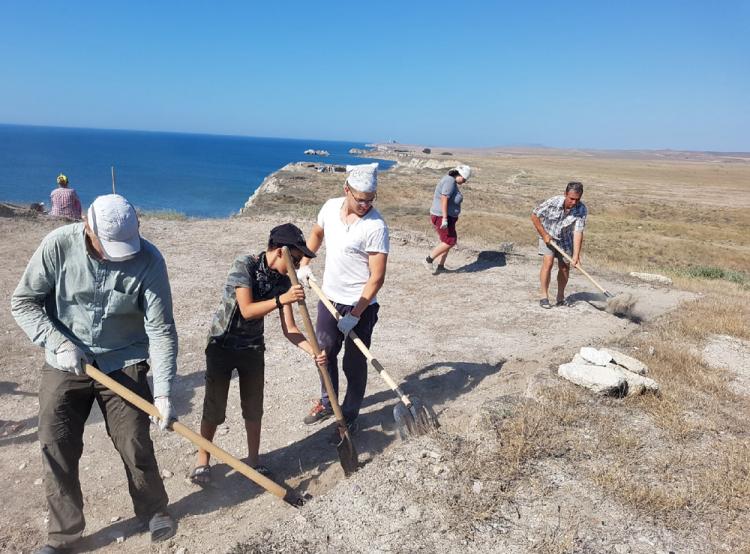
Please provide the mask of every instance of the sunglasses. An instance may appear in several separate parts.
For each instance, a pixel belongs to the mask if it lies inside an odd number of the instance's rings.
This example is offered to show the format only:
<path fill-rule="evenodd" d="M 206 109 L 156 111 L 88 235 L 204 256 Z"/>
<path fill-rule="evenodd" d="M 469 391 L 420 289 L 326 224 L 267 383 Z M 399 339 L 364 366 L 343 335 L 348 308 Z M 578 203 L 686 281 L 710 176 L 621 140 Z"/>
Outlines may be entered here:
<path fill-rule="evenodd" d="M 290 253 L 290 257 L 291 255 L 293 265 L 295 269 L 299 269 L 301 261 L 304 256 L 295 256 Z"/>
<path fill-rule="evenodd" d="M 355 203 L 363 207 L 370 206 L 374 203 L 377 197 L 376 193 L 371 199 L 357 198 L 351 190 L 352 189 L 348 189 Z"/>

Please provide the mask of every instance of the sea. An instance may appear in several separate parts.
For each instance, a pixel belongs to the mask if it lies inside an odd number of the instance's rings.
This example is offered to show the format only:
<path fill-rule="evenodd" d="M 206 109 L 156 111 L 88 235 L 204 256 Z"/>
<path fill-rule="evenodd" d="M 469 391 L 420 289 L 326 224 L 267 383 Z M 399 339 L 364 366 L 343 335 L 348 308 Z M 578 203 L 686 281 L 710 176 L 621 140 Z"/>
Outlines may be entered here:
<path fill-rule="evenodd" d="M 388 170 L 395 162 L 358 157 L 348 153 L 351 148 L 366 149 L 365 143 L 302 139 L 293 139 L 159 132 L 6 125 L 0 124 L 0 200 L 20 204 L 43 202 L 49 208 L 49 194 L 56 186 L 56 176 L 62 172 L 68 177 L 70 186 L 76 190 L 84 208 L 98 196 L 112 192 L 112 167 L 114 167 L 116 191 L 126 197 L 138 208 L 145 211 L 174 211 L 193 217 L 221 218 L 237 213 L 267 175 L 292 162 L 301 161 L 337 164 L 379 163 L 379 170 Z M 307 149 L 328 151 L 330 155 L 325 157 L 303 154 Z"/>

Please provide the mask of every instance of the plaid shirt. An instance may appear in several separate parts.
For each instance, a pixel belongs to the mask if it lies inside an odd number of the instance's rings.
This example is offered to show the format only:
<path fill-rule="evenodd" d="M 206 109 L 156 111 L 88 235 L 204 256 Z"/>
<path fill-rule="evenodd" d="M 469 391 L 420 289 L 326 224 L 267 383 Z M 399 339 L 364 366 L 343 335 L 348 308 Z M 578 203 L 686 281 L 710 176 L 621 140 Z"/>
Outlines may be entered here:
<path fill-rule="evenodd" d="M 579 203 L 573 208 L 568 211 L 564 210 L 565 195 L 559 195 L 548 199 L 537 207 L 533 212 L 540 220 L 544 228 L 563 250 L 572 255 L 573 249 L 573 232 L 584 232 L 587 213 L 587 208 L 583 203 Z"/>
<path fill-rule="evenodd" d="M 221 303 L 214 316 L 209 332 L 209 341 L 216 339 L 221 346 L 232 349 L 261 348 L 264 344 L 264 318 L 246 320 L 241 315 L 236 298 L 236 287 L 251 288 L 253 302 L 271 299 L 288 291 L 291 286 L 289 278 L 269 268 L 264 252 L 257 256 L 247 255 L 238 257 L 234 262 L 227 276 Z"/>
<path fill-rule="evenodd" d="M 74 189 L 59 187 L 51 192 L 50 196 L 51 202 L 51 208 L 49 214 L 52 216 L 63 217 L 74 220 L 81 220 L 81 204 L 77 194 Z"/>

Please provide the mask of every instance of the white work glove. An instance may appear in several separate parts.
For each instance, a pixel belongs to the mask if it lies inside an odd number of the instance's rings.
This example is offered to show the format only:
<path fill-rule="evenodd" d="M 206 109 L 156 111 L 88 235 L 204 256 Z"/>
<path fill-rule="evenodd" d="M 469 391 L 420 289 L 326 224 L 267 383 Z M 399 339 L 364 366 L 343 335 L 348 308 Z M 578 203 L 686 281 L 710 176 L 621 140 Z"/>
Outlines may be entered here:
<path fill-rule="evenodd" d="M 441 221 L 440 229 L 446 229 L 448 226 L 448 219 L 446 218 L 442 218 L 442 223 Z"/>
<path fill-rule="evenodd" d="M 155 407 L 159 410 L 161 417 L 157 418 L 154 416 L 150 416 L 151 422 L 158 426 L 161 431 L 167 430 L 170 423 L 176 420 L 176 416 L 169 397 L 167 396 L 160 396 L 155 398 L 154 403 Z"/>
<path fill-rule="evenodd" d="M 347 337 L 352 330 L 357 324 L 359 322 L 360 318 L 349 313 L 339 319 L 337 325 L 338 329 Z"/>
<path fill-rule="evenodd" d="M 86 357 L 82 350 L 70 341 L 65 340 L 55 352 L 57 364 L 60 370 L 72 373 L 78 376 L 84 375 L 83 364 L 86 360 Z"/>
<path fill-rule="evenodd" d="M 297 278 L 299 282 L 305 286 L 308 286 L 308 279 L 313 277 L 311 269 L 309 265 L 304 265 L 297 269 L 296 272 Z"/>

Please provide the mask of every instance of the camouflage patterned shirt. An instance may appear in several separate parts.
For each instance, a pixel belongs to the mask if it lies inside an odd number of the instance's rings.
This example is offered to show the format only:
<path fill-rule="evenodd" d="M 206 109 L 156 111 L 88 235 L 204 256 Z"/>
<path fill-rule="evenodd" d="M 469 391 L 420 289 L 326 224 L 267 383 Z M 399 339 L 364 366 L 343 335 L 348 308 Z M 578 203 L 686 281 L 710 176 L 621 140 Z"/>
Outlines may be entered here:
<path fill-rule="evenodd" d="M 289 278 L 268 267 L 264 251 L 257 256 L 247 255 L 238 257 L 234 262 L 228 274 L 220 306 L 214 315 L 209 332 L 209 341 L 213 340 L 223 347 L 231 349 L 260 348 L 264 346 L 264 318 L 247 320 L 242 317 L 237 302 L 235 289 L 239 287 L 251 289 L 253 301 L 259 301 L 271 299 L 288 291 L 291 286 Z"/>

